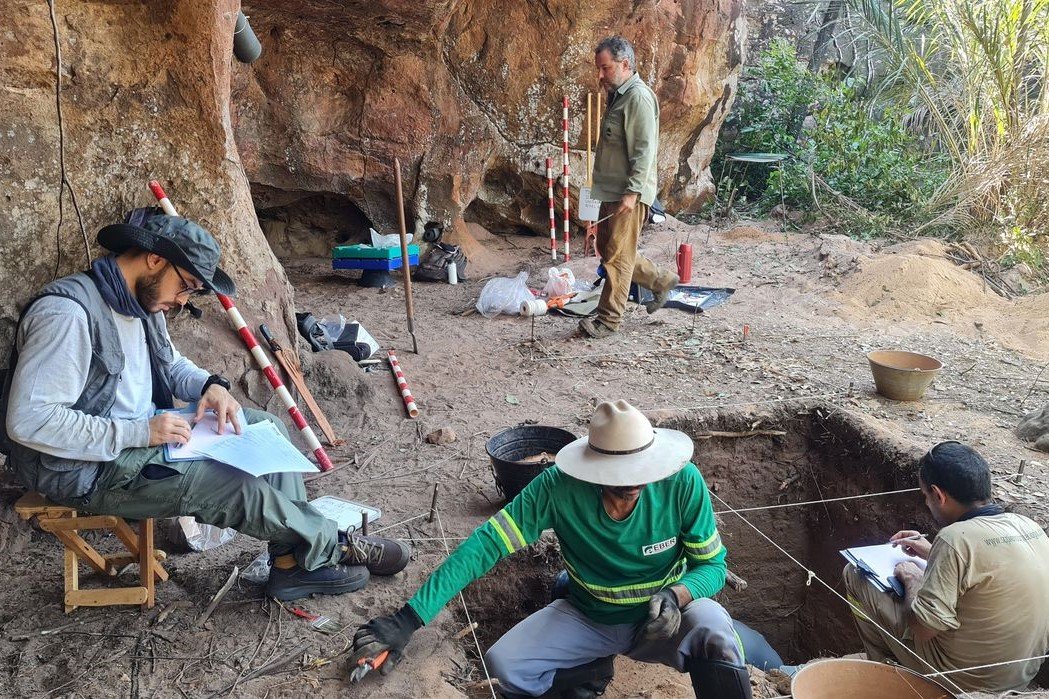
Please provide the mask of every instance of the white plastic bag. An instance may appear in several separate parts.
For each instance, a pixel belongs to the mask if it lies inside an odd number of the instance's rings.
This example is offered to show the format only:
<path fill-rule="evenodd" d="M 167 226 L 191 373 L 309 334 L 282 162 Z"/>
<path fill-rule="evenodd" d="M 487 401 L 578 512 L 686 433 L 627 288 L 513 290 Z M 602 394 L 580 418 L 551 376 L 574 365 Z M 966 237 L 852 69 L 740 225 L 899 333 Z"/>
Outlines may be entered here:
<path fill-rule="evenodd" d="M 177 544 L 184 544 L 187 549 L 199 552 L 210 550 L 224 544 L 233 539 L 237 532 L 231 528 L 223 528 L 198 522 L 191 516 L 181 516 L 174 519 L 172 529 L 168 534 Z"/>
<path fill-rule="evenodd" d="M 345 327 L 346 323 L 346 318 L 341 314 L 337 314 L 333 316 L 327 316 L 317 319 L 317 323 L 325 330 L 332 343 L 340 338 Z"/>
<path fill-rule="evenodd" d="M 482 290 L 476 305 L 477 310 L 486 318 L 492 318 L 502 313 L 509 315 L 519 315 L 523 302 L 534 298 L 527 285 L 528 275 L 527 271 L 522 271 L 514 278 L 494 278 L 488 281 Z"/>
<path fill-rule="evenodd" d="M 369 228 L 370 233 L 371 245 L 376 248 L 386 248 L 399 246 L 400 242 L 399 234 L 380 234 L 372 228 Z M 406 241 L 410 244 L 413 239 L 413 234 L 410 233 L 406 235 Z"/>
<path fill-rule="evenodd" d="M 270 570 L 269 555 L 268 551 L 264 550 L 240 574 L 240 578 L 249 582 L 257 584 L 262 584 L 266 583 L 269 577 Z"/>
<path fill-rule="evenodd" d="M 544 295 L 548 298 L 570 294 L 574 291 L 575 278 L 573 272 L 567 267 L 559 269 L 555 267 L 551 267 L 548 272 L 548 281 L 543 291 Z"/>

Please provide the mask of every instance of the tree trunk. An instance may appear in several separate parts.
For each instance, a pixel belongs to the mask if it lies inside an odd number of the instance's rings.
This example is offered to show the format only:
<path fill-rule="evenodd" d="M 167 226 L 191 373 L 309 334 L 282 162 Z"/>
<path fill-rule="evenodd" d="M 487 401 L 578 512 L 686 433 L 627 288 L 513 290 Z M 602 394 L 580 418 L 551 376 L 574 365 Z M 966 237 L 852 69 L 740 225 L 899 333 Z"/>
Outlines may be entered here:
<path fill-rule="evenodd" d="M 816 73 L 821 67 L 829 45 L 833 39 L 837 23 L 841 17 L 844 9 L 844 0 L 828 0 L 816 38 L 814 42 L 808 65 L 810 72 Z"/>

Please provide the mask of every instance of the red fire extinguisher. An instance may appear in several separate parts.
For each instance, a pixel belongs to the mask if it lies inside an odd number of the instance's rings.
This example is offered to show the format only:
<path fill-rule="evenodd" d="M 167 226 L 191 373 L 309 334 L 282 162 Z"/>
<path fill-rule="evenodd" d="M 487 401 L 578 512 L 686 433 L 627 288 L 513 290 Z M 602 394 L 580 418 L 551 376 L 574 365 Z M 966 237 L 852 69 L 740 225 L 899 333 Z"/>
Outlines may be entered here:
<path fill-rule="evenodd" d="M 692 269 L 692 247 L 689 243 L 684 243 L 679 245 L 677 253 L 677 273 L 681 284 L 687 284 L 690 282 Z"/>

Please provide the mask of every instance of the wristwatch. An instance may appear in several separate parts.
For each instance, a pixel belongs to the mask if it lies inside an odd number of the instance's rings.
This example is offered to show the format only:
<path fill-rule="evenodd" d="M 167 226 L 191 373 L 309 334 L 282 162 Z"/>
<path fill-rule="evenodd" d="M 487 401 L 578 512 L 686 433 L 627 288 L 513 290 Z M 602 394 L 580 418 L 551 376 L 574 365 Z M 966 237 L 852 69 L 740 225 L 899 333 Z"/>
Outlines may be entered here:
<path fill-rule="evenodd" d="M 201 395 L 203 395 L 211 385 L 216 384 L 222 387 L 228 391 L 231 389 L 231 382 L 224 377 L 218 374 L 210 375 L 201 390 Z"/>

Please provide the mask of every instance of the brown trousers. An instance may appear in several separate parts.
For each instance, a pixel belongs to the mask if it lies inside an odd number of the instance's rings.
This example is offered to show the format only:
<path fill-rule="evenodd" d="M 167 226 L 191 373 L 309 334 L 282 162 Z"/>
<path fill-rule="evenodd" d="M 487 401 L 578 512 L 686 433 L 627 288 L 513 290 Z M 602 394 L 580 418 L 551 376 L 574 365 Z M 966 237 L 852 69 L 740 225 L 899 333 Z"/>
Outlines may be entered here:
<path fill-rule="evenodd" d="M 673 274 L 662 269 L 638 253 L 638 243 L 641 229 L 647 218 L 649 206 L 639 202 L 632 211 L 611 218 L 599 224 L 596 238 L 597 248 L 607 275 L 597 310 L 597 320 L 616 331 L 620 326 L 628 299 L 630 283 L 634 283 L 658 293 L 665 290 L 673 281 Z M 600 210 L 600 218 L 610 215 L 619 207 L 620 202 L 602 202 Z"/>
<path fill-rule="evenodd" d="M 891 594 L 878 590 L 869 581 L 851 562 L 845 568 L 843 574 L 848 599 L 863 610 L 863 614 L 850 607 L 855 619 L 857 628 L 869 660 L 880 662 L 893 661 L 921 674 L 930 673 L 929 665 L 915 657 L 915 653 L 923 657 L 921 649 L 915 645 L 903 601 Z M 889 633 L 891 637 L 877 628 L 875 623 Z"/>

